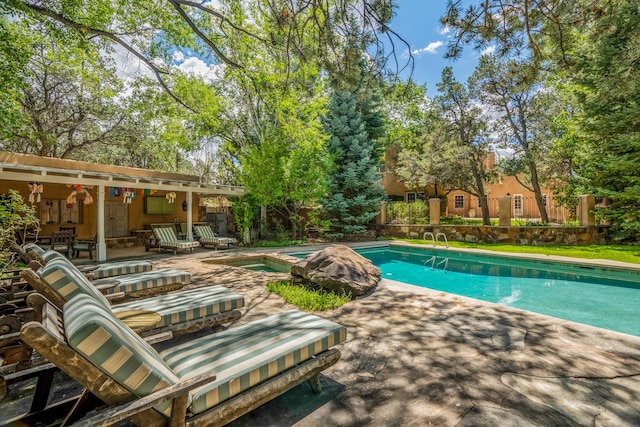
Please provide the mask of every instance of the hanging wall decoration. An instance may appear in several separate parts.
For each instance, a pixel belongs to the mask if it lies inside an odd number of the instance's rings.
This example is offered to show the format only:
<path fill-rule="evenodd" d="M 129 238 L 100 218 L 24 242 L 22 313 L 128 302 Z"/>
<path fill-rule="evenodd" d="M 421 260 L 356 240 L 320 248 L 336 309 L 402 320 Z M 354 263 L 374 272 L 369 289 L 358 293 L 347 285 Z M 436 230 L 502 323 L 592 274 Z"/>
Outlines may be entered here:
<path fill-rule="evenodd" d="M 72 192 L 66 199 L 67 203 L 67 207 L 71 208 L 70 207 L 77 202 L 77 195 L 80 194 L 84 195 L 84 199 L 83 202 L 85 205 L 93 203 L 93 199 L 90 193 L 94 186 L 87 186 L 78 184 L 74 185 L 68 184 L 67 187 L 72 188 Z"/>
<path fill-rule="evenodd" d="M 31 182 L 28 184 L 30 193 L 29 198 L 29 202 L 33 204 L 35 202 L 40 202 L 41 200 L 41 195 L 43 192 L 43 185 L 37 182 Z"/>
<path fill-rule="evenodd" d="M 132 202 L 136 195 L 135 189 L 129 188 L 128 188 L 124 191 L 123 196 L 123 203 L 127 203 L 129 204 Z"/>
<path fill-rule="evenodd" d="M 174 203 L 176 198 L 176 193 L 174 192 L 170 192 L 166 194 L 166 198 L 169 202 L 170 203 Z"/>

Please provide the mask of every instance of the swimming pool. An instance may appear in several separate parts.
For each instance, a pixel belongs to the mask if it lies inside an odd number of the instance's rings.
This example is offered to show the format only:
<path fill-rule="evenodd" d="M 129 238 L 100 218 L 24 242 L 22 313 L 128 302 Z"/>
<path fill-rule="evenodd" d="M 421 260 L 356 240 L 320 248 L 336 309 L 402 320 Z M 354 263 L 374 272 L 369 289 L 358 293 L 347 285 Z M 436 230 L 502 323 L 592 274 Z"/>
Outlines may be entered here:
<path fill-rule="evenodd" d="M 525 260 L 518 258 L 424 248 L 412 248 L 394 245 L 388 247 L 356 250 L 381 269 L 383 278 L 394 280 L 414 285 L 469 297 L 608 329 L 640 336 L 640 271 L 594 267 L 590 265 L 572 265 L 564 263 Z"/>

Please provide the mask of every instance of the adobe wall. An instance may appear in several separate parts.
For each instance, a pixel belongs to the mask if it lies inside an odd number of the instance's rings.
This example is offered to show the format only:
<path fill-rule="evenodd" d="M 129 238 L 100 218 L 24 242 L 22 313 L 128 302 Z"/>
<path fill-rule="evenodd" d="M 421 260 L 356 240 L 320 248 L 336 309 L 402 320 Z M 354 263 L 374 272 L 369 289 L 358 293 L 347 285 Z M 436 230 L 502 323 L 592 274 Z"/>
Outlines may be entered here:
<path fill-rule="evenodd" d="M 458 225 L 395 225 L 388 224 L 384 225 L 377 225 L 377 236 L 421 239 L 425 232 L 444 233 L 449 241 L 458 241 L 490 243 L 500 243 L 526 245 L 574 245 L 605 244 L 610 243 L 608 234 L 609 228 L 605 226 L 587 227 L 556 227 L 534 226 L 512 227 L 486 226 Z"/>
<path fill-rule="evenodd" d="M 148 215 L 144 213 L 144 197 L 138 193 L 132 202 L 128 206 L 128 230 L 144 229 L 146 225 L 154 223 L 173 223 L 176 218 L 182 223 L 187 223 L 187 212 L 182 210 L 182 202 L 186 200 L 186 193 L 178 192 L 175 199 L 176 209 L 174 214 L 168 215 Z M 97 187 L 89 191 L 94 200 L 93 204 L 83 205 L 83 196 L 77 196 L 77 200 L 82 211 L 82 218 L 81 223 L 74 223 L 70 224 L 57 222 L 48 224 L 41 221 L 41 235 L 49 235 L 53 231 L 57 231 L 60 226 L 75 226 L 78 239 L 92 239 L 96 233 L 97 225 L 96 203 L 97 199 Z M 41 196 L 42 201 L 50 199 L 57 200 L 66 204 L 66 199 L 72 190 L 63 184 L 43 183 L 44 190 Z M 27 182 L 17 181 L 5 181 L 0 178 L 0 194 L 7 194 L 9 189 L 17 189 L 25 200 L 28 204 L 29 191 Z M 198 221 L 198 196 L 193 194 L 193 210 L 192 221 Z M 110 197 L 107 187 L 105 202 L 123 202 L 123 196 Z M 40 220 L 41 212 L 40 203 L 35 202 L 36 213 Z M 164 196 L 167 192 L 159 191 L 155 196 Z"/>

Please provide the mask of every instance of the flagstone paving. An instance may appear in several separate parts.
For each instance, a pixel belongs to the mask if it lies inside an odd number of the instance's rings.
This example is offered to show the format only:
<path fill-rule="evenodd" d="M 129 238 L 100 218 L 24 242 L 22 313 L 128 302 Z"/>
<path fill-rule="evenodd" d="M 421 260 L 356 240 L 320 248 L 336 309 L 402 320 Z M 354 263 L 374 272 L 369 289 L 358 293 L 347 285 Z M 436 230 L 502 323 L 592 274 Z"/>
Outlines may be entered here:
<path fill-rule="evenodd" d="M 307 384 L 301 385 L 230 424 L 234 426 L 483 426 L 640 426 L 640 338 L 467 298 L 382 279 L 375 292 L 337 309 L 317 314 L 345 325 L 348 331 L 348 340 L 339 347 L 342 353 L 341 361 L 321 374 L 322 393 L 314 395 Z M 233 254 L 237 251 L 200 251 L 194 255 L 153 259 L 154 268 L 175 267 L 192 272 L 192 287 L 221 284 L 245 295 L 246 304 L 240 324 L 292 307 L 267 291 L 264 285 L 274 278 L 287 278 L 286 274 L 253 272 L 239 268 L 203 263 L 202 259 Z"/>

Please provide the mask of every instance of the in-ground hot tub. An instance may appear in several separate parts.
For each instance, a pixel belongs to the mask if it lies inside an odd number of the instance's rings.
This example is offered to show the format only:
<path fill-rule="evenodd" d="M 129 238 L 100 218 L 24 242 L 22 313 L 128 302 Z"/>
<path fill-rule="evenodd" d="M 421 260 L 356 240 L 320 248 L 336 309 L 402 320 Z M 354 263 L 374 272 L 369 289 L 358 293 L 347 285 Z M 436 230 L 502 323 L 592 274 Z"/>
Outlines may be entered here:
<path fill-rule="evenodd" d="M 254 271 L 290 273 L 292 263 L 300 260 L 298 259 L 288 260 L 289 257 L 285 256 L 281 258 L 273 255 L 262 255 L 250 255 L 234 257 L 226 257 L 203 260 L 205 263 L 226 265 L 243 268 Z"/>

